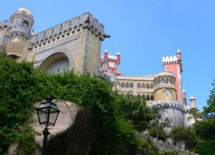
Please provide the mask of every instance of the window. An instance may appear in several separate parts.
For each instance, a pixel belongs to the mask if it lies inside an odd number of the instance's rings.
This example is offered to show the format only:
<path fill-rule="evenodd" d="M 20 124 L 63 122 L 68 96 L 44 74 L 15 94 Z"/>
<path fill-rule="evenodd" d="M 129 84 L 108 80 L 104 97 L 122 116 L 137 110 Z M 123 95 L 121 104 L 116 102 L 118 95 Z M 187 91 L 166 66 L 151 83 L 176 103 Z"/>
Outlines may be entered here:
<path fill-rule="evenodd" d="M 147 101 L 151 100 L 150 99 L 149 95 L 146 96 Z"/>
<path fill-rule="evenodd" d="M 137 88 L 141 88 L 141 84 L 139 82 L 137 85 Z"/>
<path fill-rule="evenodd" d="M 122 82 L 121 85 L 122 88 L 126 87 L 125 86 L 124 82 Z"/>
<path fill-rule="evenodd" d="M 131 82 L 130 84 L 130 88 L 133 88 L 133 83 Z"/>
<path fill-rule="evenodd" d="M 10 41 L 10 39 L 7 35 L 4 39 L 4 43 L 9 43 Z"/>
<path fill-rule="evenodd" d="M 152 94 L 151 96 L 151 100 L 153 101 L 154 100 L 154 96 Z"/>
<path fill-rule="evenodd" d="M 29 22 L 25 20 L 24 22 L 23 20 L 23 25 L 24 27 L 28 27 L 29 26 Z"/>
<path fill-rule="evenodd" d="M 153 84 L 150 84 L 150 88 L 152 89 L 153 88 Z"/>
<path fill-rule="evenodd" d="M 169 97 L 171 94 L 171 93 L 170 89 L 165 89 L 164 93 L 165 95 L 165 97 Z"/>
<path fill-rule="evenodd" d="M 126 82 L 126 88 L 129 88 L 129 84 L 130 83 Z"/>

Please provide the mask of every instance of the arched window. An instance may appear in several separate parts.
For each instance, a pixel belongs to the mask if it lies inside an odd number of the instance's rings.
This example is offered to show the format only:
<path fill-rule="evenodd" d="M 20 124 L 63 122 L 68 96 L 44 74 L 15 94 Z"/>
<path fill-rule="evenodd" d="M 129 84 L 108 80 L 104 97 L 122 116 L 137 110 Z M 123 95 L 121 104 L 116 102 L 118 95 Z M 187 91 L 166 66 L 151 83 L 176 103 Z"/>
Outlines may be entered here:
<path fill-rule="evenodd" d="M 147 101 L 151 100 L 150 99 L 149 95 L 147 95 L 146 98 Z"/>
<path fill-rule="evenodd" d="M 23 20 L 23 25 L 24 27 L 28 27 L 29 26 L 29 22 L 25 20 L 24 22 Z"/>
<path fill-rule="evenodd" d="M 133 83 L 131 82 L 130 84 L 130 88 L 133 88 Z"/>
<path fill-rule="evenodd" d="M 129 88 L 129 84 L 130 83 L 126 82 L 126 88 Z"/>
<path fill-rule="evenodd" d="M 154 98 L 154 95 L 151 95 L 151 99 L 153 102 Z"/>
<path fill-rule="evenodd" d="M 117 82 L 117 88 L 120 88 L 120 82 Z"/>
<path fill-rule="evenodd" d="M 141 88 L 141 84 L 139 82 L 137 85 L 137 88 Z"/>
<path fill-rule="evenodd" d="M 173 84 L 173 80 L 174 79 L 170 78 L 170 84 Z"/>
<path fill-rule="evenodd" d="M 124 82 L 122 82 L 121 85 L 122 88 L 126 87 L 125 86 Z"/>
<path fill-rule="evenodd" d="M 149 83 L 147 83 L 146 86 L 147 89 L 149 89 Z"/>
<path fill-rule="evenodd" d="M 150 86 L 151 90 L 153 88 L 153 84 L 151 82 Z"/>
<path fill-rule="evenodd" d="M 9 43 L 10 41 L 10 39 L 7 35 L 4 39 L 4 43 Z"/>
<path fill-rule="evenodd" d="M 142 88 L 145 88 L 145 83 L 142 83 Z"/>

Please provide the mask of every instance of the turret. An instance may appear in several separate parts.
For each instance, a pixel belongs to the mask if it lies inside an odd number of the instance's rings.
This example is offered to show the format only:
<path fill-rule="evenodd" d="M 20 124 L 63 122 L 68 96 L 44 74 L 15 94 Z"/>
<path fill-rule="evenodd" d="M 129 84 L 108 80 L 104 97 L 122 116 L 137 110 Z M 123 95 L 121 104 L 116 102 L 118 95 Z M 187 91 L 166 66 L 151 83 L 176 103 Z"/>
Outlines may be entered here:
<path fill-rule="evenodd" d="M 190 109 L 195 108 L 196 108 L 196 101 L 195 97 L 191 96 L 189 100 L 190 105 Z"/>
<path fill-rule="evenodd" d="M 118 52 L 116 56 L 110 55 L 108 54 L 108 50 L 106 49 L 104 54 L 104 58 L 102 55 L 100 62 L 100 67 L 104 73 L 112 77 L 117 75 L 121 75 L 122 74 L 118 71 L 118 67 L 120 63 L 120 53 Z"/>
<path fill-rule="evenodd" d="M 106 49 L 105 51 L 104 58 L 107 59 L 108 59 L 108 50 Z"/>
<path fill-rule="evenodd" d="M 10 17 L 10 21 L 13 26 L 11 28 L 10 33 L 10 37 L 12 42 L 17 42 L 21 40 L 19 39 L 28 39 L 31 35 L 32 29 L 32 25 L 33 27 L 34 21 L 33 16 L 32 16 L 30 11 L 26 9 L 22 8 L 20 8 Z"/>
<path fill-rule="evenodd" d="M 177 52 L 177 57 L 178 61 L 182 61 L 181 54 L 181 52 L 179 48 Z"/>
<path fill-rule="evenodd" d="M 171 56 L 163 57 L 162 60 L 164 68 L 164 70 L 168 72 L 172 72 L 175 76 L 176 80 L 175 84 L 177 93 L 177 101 L 183 101 L 182 83 L 182 74 L 183 68 L 182 70 L 182 65 L 181 60 L 182 62 L 181 53 L 179 49 L 178 50 L 175 56 Z"/>
<path fill-rule="evenodd" d="M 121 53 L 117 52 L 117 63 L 120 64 L 120 54 Z"/>
<path fill-rule="evenodd" d="M 176 96 L 175 81 L 175 77 L 173 73 L 169 72 L 160 72 L 162 73 L 158 73 L 155 75 L 154 82 L 154 91 L 155 101 L 174 101 L 176 100 Z"/>

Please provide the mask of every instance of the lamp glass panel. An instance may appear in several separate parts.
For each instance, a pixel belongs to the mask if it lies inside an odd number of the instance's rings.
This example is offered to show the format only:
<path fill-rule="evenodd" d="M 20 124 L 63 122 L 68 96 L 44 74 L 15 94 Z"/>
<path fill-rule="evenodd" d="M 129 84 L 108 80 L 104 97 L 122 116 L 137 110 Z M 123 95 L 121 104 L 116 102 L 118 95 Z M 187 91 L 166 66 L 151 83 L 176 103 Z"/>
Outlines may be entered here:
<path fill-rule="evenodd" d="M 40 124 L 45 123 L 47 123 L 48 119 L 48 114 L 47 110 L 39 110 L 38 113 L 40 121 Z"/>
<path fill-rule="evenodd" d="M 58 116 L 58 113 L 60 112 L 56 111 L 54 112 L 50 112 L 49 121 L 50 124 L 55 125 L 56 120 Z"/>

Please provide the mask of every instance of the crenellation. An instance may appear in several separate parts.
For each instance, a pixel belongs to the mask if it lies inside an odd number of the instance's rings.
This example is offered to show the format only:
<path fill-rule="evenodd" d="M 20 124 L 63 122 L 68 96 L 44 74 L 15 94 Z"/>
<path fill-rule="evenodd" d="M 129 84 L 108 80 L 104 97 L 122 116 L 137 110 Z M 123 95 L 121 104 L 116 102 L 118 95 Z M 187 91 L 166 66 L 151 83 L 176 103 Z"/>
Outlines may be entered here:
<path fill-rule="evenodd" d="M 42 41 L 43 43 L 44 39 L 47 41 L 49 40 L 45 38 L 52 38 L 52 40 L 56 40 L 53 38 L 55 38 L 59 39 L 61 36 L 64 37 L 66 32 L 68 36 L 69 34 L 69 32 L 75 33 L 76 31 L 80 31 L 80 27 L 87 28 L 93 33 L 101 39 L 99 40 L 105 40 L 103 39 L 107 36 L 104 33 L 104 26 L 99 23 L 97 19 L 95 19 L 90 13 L 86 13 L 74 18 L 72 18 L 72 20 L 65 21 L 64 23 L 60 24 L 57 25 L 42 32 L 39 32 L 38 34 L 31 37 L 30 42 L 29 49 L 33 49 L 32 48 L 31 46 L 37 44 Z"/>
<path fill-rule="evenodd" d="M 162 57 L 162 61 L 163 63 L 172 62 L 177 62 L 178 58 L 177 60 L 177 56 L 165 56 L 167 57 Z"/>

